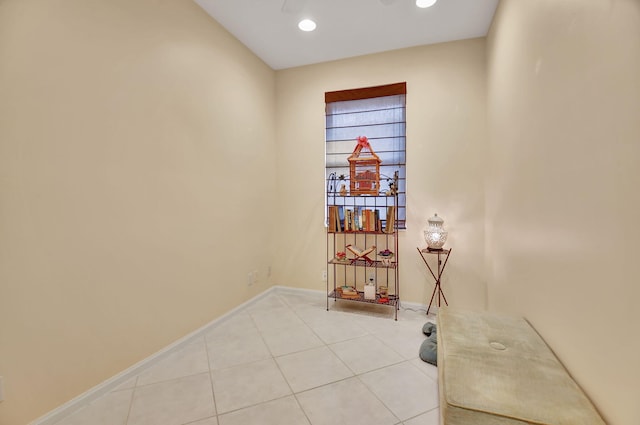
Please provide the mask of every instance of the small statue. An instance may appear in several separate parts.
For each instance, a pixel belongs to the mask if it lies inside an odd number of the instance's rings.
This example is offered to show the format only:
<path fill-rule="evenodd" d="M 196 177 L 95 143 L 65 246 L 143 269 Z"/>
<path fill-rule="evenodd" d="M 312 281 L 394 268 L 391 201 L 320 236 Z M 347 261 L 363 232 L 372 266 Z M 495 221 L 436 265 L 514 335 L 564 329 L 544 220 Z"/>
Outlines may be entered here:
<path fill-rule="evenodd" d="M 346 186 L 345 184 L 342 184 L 339 191 L 340 195 L 341 196 L 345 196 L 347 195 L 347 191 Z"/>
<path fill-rule="evenodd" d="M 385 191 L 385 195 L 390 196 L 394 196 L 397 194 L 398 188 L 397 182 L 398 178 L 398 171 L 393 172 L 395 173 L 393 178 L 389 178 L 388 177 L 387 182 L 389 182 L 389 190 Z"/>
<path fill-rule="evenodd" d="M 390 196 L 395 196 L 397 193 L 397 185 L 396 181 L 391 181 L 393 182 L 389 183 L 389 191 L 388 191 Z"/>

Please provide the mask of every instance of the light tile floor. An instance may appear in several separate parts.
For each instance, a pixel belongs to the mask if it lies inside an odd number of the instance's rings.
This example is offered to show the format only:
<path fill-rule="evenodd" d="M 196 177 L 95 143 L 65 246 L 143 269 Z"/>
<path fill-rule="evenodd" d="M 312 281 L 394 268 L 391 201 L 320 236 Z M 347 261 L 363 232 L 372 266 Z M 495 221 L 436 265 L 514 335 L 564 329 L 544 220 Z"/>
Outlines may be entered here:
<path fill-rule="evenodd" d="M 436 320 L 422 312 L 401 309 L 395 322 L 392 308 L 330 300 L 330 311 L 326 312 L 326 300 L 322 294 L 280 291 L 271 293 L 216 325 L 202 336 L 194 339 L 121 386 L 59 422 L 55 425 L 349 425 L 439 425 L 437 369 L 419 359 L 417 350 L 426 337 L 421 332 L 424 322 Z"/>

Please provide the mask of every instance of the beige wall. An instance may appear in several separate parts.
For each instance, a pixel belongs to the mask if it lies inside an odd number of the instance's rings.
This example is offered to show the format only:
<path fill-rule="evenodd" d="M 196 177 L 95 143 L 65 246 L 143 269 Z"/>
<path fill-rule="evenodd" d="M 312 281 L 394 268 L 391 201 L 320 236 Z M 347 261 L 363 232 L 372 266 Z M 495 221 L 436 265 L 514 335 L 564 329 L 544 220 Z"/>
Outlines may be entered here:
<path fill-rule="evenodd" d="M 275 190 L 275 74 L 190 0 L 69 0 L 53 2 L 42 0 L 0 0 L 0 339 L 0 375 L 5 377 L 6 400 L 0 404 L 0 425 L 24 424 L 126 368 L 269 287 L 265 273 L 270 262 Z M 257 270 L 259 283 L 247 287 L 247 272 Z"/>
<path fill-rule="evenodd" d="M 285 70 L 277 72 L 278 204 L 279 253 L 275 263 L 275 280 L 284 285 L 321 290 L 326 289 L 320 271 L 326 268 L 324 214 L 324 92 L 407 81 L 407 230 L 400 234 L 400 262 L 401 300 L 426 304 L 433 288 L 433 281 L 415 248 L 426 246 L 423 236 L 427 218 L 436 212 L 445 219 L 445 225 L 450 231 L 448 246 L 454 249 L 445 273 L 444 284 L 446 296 L 453 304 L 470 308 L 483 309 L 485 305 L 484 256 L 484 154 L 486 150 L 485 89 L 485 42 L 483 38 L 407 49 Z"/>
<path fill-rule="evenodd" d="M 529 317 L 595 402 L 611 425 L 639 424 L 638 391 L 640 348 L 632 310 L 639 297 L 636 266 L 640 196 L 637 190 L 640 128 L 640 2 L 633 0 L 503 0 L 488 38 L 413 48 L 311 66 L 273 72 L 189 0 L 88 1 L 0 0 L 0 375 L 5 377 L 6 400 L 0 404 L 0 425 L 26 423 L 275 284 L 322 290 L 321 272 L 325 267 L 323 213 L 324 91 L 407 81 L 408 229 L 401 233 L 401 299 L 425 304 L 434 285 L 417 253 L 428 217 L 436 211 L 446 220 L 453 252 L 443 284 L 452 306 L 515 312 Z M 259 283 L 247 288 L 247 272 L 258 270 Z M 593 228 L 607 237 L 599 245 L 587 235 Z"/>
<path fill-rule="evenodd" d="M 640 423 L 640 344 L 637 309 L 640 296 L 638 258 L 640 254 L 640 190 L 640 2 L 636 0 L 538 0 L 534 1 L 502 0 L 488 39 L 488 105 L 490 144 L 487 192 L 487 237 L 492 269 L 489 275 L 489 309 L 522 313 L 532 322 L 602 412 L 608 424 L 633 425 Z"/>

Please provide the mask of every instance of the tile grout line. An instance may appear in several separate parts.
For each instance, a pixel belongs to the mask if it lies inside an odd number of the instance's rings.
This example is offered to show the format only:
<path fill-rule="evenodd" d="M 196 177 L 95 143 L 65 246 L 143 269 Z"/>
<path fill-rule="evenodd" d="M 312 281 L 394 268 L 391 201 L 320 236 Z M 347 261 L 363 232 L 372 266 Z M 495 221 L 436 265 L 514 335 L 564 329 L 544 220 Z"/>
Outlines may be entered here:
<path fill-rule="evenodd" d="M 276 398 L 260 402 L 250 405 L 233 409 L 220 414 L 216 414 L 216 418 L 230 414 L 242 411 L 248 409 L 253 408 L 269 403 L 286 399 L 287 398 L 295 396 L 295 394 L 287 394 L 287 395 L 276 397 Z M 209 418 L 205 418 L 194 421 L 195 422 Z M 183 425 L 188 425 L 187 423 Z"/>
<path fill-rule="evenodd" d="M 323 344 L 354 376 L 347 377 L 328 383 L 309 388 L 299 392 L 294 392 L 289 382 L 285 379 L 291 390 L 299 406 L 311 424 L 311 422 L 309 418 L 299 402 L 298 395 L 307 392 L 341 382 L 356 378 L 367 390 L 397 421 L 394 425 L 400 425 L 404 423 L 384 401 L 380 399 L 376 393 L 361 379 L 362 375 L 405 363 L 414 367 L 411 363 L 414 359 L 407 359 L 392 346 L 388 344 L 382 339 L 368 329 L 364 328 L 365 334 L 372 336 L 389 348 L 401 358 L 400 361 L 365 372 L 359 374 L 352 370 L 331 348 L 330 344 L 325 341 L 315 331 L 289 304 L 279 293 L 277 296 L 286 306 L 295 315 L 316 335 Z M 342 341 L 338 341 L 332 344 L 356 340 L 364 336 L 359 336 Z M 440 407 L 436 406 L 435 408 L 422 412 L 414 417 L 420 416 Z M 298 353 L 320 348 L 319 346 L 305 350 L 301 350 L 297 352 Z M 420 373 L 431 380 L 433 379 L 427 375 L 416 367 Z M 274 360 L 279 357 L 283 357 L 295 353 L 289 353 L 281 356 L 274 356 Z M 284 375 L 277 361 L 275 362 L 284 378 Z"/>
<path fill-rule="evenodd" d="M 360 375 L 350 368 L 331 348 L 330 344 L 323 340 L 307 322 L 295 311 L 291 309 L 292 312 L 305 323 L 306 326 L 310 328 L 313 333 L 322 341 L 324 345 L 353 375 L 328 383 L 309 388 L 294 394 L 295 398 L 307 418 L 311 424 L 311 422 L 306 413 L 300 404 L 297 395 L 300 394 L 337 383 L 342 382 L 355 378 L 357 378 L 360 383 L 387 409 L 392 416 L 399 421 L 395 425 L 402 424 L 402 420 L 396 416 L 394 412 L 360 379 Z M 338 341 L 333 344 L 349 341 L 353 341 L 364 336 L 360 336 L 358 337 L 350 338 L 342 341 Z M 392 365 L 408 362 L 404 357 L 397 353 L 403 360 Z M 363 328 L 366 335 L 371 335 L 375 337 L 369 330 Z M 376 370 L 384 369 L 384 367 L 374 369 Z M 370 371 L 364 372 L 369 374 Z M 285 304 L 289 304 L 285 300 Z"/>
<path fill-rule="evenodd" d="M 344 342 L 353 341 L 364 336 L 353 337 L 346 340 L 338 341 L 331 344 L 324 341 L 315 331 L 311 325 L 309 325 L 297 311 L 293 309 L 289 303 L 278 294 L 279 297 L 285 304 L 322 342 L 346 367 L 354 375 L 333 382 L 306 389 L 297 393 L 293 393 L 302 411 L 306 414 L 299 401 L 298 395 L 310 391 L 355 378 L 366 388 L 368 392 L 372 394 L 375 399 L 379 401 L 382 406 L 398 421 L 395 425 L 400 425 L 404 423 L 371 389 L 366 383 L 361 380 L 362 375 L 405 363 L 419 369 L 411 363 L 414 359 L 407 359 L 395 348 L 367 328 L 363 328 L 367 336 L 372 336 L 382 343 L 386 347 L 391 349 L 394 353 L 398 355 L 401 360 L 388 365 L 379 367 L 362 373 L 357 373 L 348 366 L 335 352 L 330 346 Z M 439 408 L 439 405 L 431 409 L 427 410 L 408 419 L 409 420 L 422 415 Z M 431 380 L 434 380 L 424 372 L 420 370 L 420 373 Z M 310 351 L 310 350 L 301 350 L 298 352 Z M 274 358 L 283 357 L 283 356 L 274 357 Z M 413 311 L 411 308 L 407 310 Z M 425 319 L 429 319 L 428 315 Z M 307 419 L 311 422 L 308 416 Z"/>
<path fill-rule="evenodd" d="M 210 372 L 208 371 L 200 371 L 202 372 L 198 372 L 185 375 L 153 382 L 139 385 L 136 386 L 136 388 L 144 388 L 153 386 L 161 384 L 171 383 L 177 381 L 187 378 L 193 377 L 206 374 Z"/>
<path fill-rule="evenodd" d="M 213 378 L 211 365 L 211 361 L 208 344 L 207 342 L 206 335 L 204 335 L 203 338 L 205 350 L 207 361 L 209 380 L 214 408 L 215 412 L 216 423 L 220 424 L 219 423 L 218 414 L 218 409 L 216 401 L 216 397 L 213 382 Z M 207 418 L 202 418 L 205 419 Z"/>
<path fill-rule="evenodd" d="M 213 350 L 214 346 L 210 347 L 206 332 L 202 332 L 200 336 L 202 339 L 200 343 L 204 344 L 204 352 L 207 363 L 207 370 L 186 375 L 140 385 L 140 374 L 134 376 L 132 391 L 129 400 L 127 412 L 124 423 L 129 424 L 132 420 L 133 405 L 140 390 L 147 387 L 200 375 L 208 374 L 213 404 L 215 412 L 213 416 L 209 416 L 185 423 L 183 425 L 194 424 L 201 421 L 214 420 L 220 425 L 220 417 L 229 414 L 256 407 L 277 401 L 286 399 L 292 396 L 309 425 L 311 420 L 301 403 L 300 395 L 314 390 L 357 378 L 359 383 L 373 396 L 371 400 L 377 400 L 391 415 L 396 420 L 395 425 L 400 425 L 404 423 L 381 399 L 362 379 L 367 374 L 406 363 L 416 369 L 426 378 L 437 383 L 437 379 L 429 375 L 427 370 L 414 363 L 418 357 L 408 359 L 393 347 L 397 345 L 409 351 L 410 345 L 394 344 L 387 343 L 383 338 L 378 336 L 375 330 L 376 326 L 375 320 L 367 321 L 371 318 L 380 318 L 375 315 L 365 315 L 348 312 L 342 312 L 354 317 L 360 316 L 365 320 L 353 322 L 365 333 L 363 335 L 355 336 L 329 343 L 324 340 L 311 324 L 319 326 L 324 329 L 321 315 L 315 316 L 305 313 L 313 313 L 307 310 L 307 306 L 311 310 L 318 308 L 325 308 L 303 299 L 288 298 L 286 294 L 275 292 L 271 293 L 278 305 L 274 301 L 259 305 L 265 310 L 254 309 L 255 305 L 246 305 L 226 317 L 228 319 L 244 314 L 251 321 L 244 323 L 243 328 L 249 329 L 249 326 L 253 326 L 267 350 L 269 357 L 226 367 L 221 369 L 214 369 L 212 361 Z M 214 386 L 214 374 L 218 371 L 255 363 L 269 359 L 274 362 L 281 376 L 289 389 L 289 394 L 234 409 L 220 414 L 216 401 L 216 392 Z M 322 349 L 325 347 L 352 375 L 340 379 L 295 392 L 290 381 L 286 377 L 278 360 L 291 355 Z M 258 326 L 261 311 L 267 312 L 272 308 L 278 309 L 283 306 L 282 311 L 286 318 L 289 313 L 300 320 L 300 325 L 317 338 L 320 345 L 276 356 L 268 344 L 263 331 Z M 366 337 L 372 337 L 396 354 L 400 360 L 395 360 L 391 363 L 358 373 L 349 366 L 335 351 L 336 346 L 343 343 L 353 342 Z M 418 324 L 418 318 L 409 315 L 403 323 L 398 322 L 388 329 L 390 333 L 395 328 L 405 330 Z M 439 405 L 408 418 L 407 422 L 420 416 L 439 409 Z M 338 332 L 337 335 L 341 338 L 350 332 Z M 208 330 L 213 330 L 223 323 L 219 323 Z M 428 315 L 422 320 L 432 321 Z M 114 389 L 111 393 L 128 389 L 124 388 L 120 390 Z M 329 333 L 329 339 L 336 335 Z M 268 295 L 261 300 L 269 300 Z M 399 414 L 406 413 L 402 409 Z M 303 317 L 307 317 L 308 323 Z M 233 338 L 232 334 L 228 335 Z"/>
<path fill-rule="evenodd" d="M 345 363 L 345 365 L 349 370 L 353 372 L 354 376 L 358 376 L 377 371 L 384 369 L 391 366 L 395 366 L 401 364 L 405 362 L 410 362 L 410 360 L 404 359 L 402 356 L 398 355 L 402 358 L 401 359 L 400 361 L 393 362 L 389 364 L 383 366 L 379 366 L 369 370 L 362 372 L 357 372 L 352 369 Z M 332 351 L 332 353 L 341 360 L 339 356 L 330 346 L 327 347 Z M 352 340 L 347 340 L 350 341 L 354 341 Z"/>
<path fill-rule="evenodd" d="M 353 377 L 343 379 L 335 382 L 340 382 L 355 377 L 380 403 L 397 421 L 396 425 L 403 424 L 404 421 L 396 415 L 392 409 L 382 400 L 378 396 L 361 378 L 362 375 L 387 368 L 388 367 L 405 363 L 410 364 L 410 360 L 407 359 L 393 347 L 388 344 L 381 338 L 380 338 L 374 333 L 367 329 L 365 329 L 367 335 L 371 335 L 379 341 L 385 346 L 389 348 L 401 358 L 402 360 L 386 366 L 381 367 L 365 372 L 359 374 L 352 370 L 331 348 L 327 343 L 327 347 L 339 360 L 343 362 L 348 369 L 354 373 Z M 362 337 L 358 337 L 347 340 L 348 341 L 352 341 Z M 420 415 L 427 413 L 423 412 Z M 329 385 L 330 384 L 326 384 L 322 386 Z M 424 374 L 428 379 L 429 377 Z M 344 341 L 338 341 L 341 342 L 346 342 Z"/>
<path fill-rule="evenodd" d="M 269 351 L 272 355 L 273 360 L 280 373 L 287 384 L 296 403 L 300 410 L 303 414 L 308 423 L 311 424 L 311 421 L 307 413 L 301 405 L 299 400 L 290 383 L 283 372 L 280 365 L 273 354 L 265 339 L 261 331 L 258 329 L 260 335 L 265 345 Z M 291 306 L 278 294 L 278 298 L 283 301 L 289 310 L 292 311 L 308 328 L 308 326 L 296 312 L 291 309 Z M 255 326 L 255 318 L 251 317 L 254 322 Z M 321 338 L 318 339 L 323 342 Z"/>
<path fill-rule="evenodd" d="M 274 363 L 288 387 L 291 393 L 284 396 L 264 401 L 254 404 L 242 407 L 221 413 L 218 410 L 216 405 L 216 417 L 219 424 L 219 418 L 220 416 L 259 406 L 264 404 L 294 396 L 294 392 L 279 366 L 274 355 L 263 336 L 261 331 L 258 327 L 256 321 L 250 311 L 245 311 L 259 335 L 263 343 L 267 349 L 271 357 L 270 358 Z M 264 361 L 270 359 L 260 359 L 249 362 L 243 364 L 246 365 Z M 220 369 L 224 370 L 240 366 L 242 365 L 235 365 Z M 209 362 L 210 374 L 214 372 L 211 367 Z M 211 378 L 212 386 L 212 392 L 213 390 L 213 381 Z M 214 401 L 215 399 L 215 391 L 214 393 Z M 288 304 L 286 308 L 289 308 Z"/>
<path fill-rule="evenodd" d="M 404 423 L 405 421 L 409 421 L 417 418 L 439 409 L 439 406 L 437 406 L 424 412 L 418 414 L 409 418 L 404 421 L 401 421 Z"/>
<path fill-rule="evenodd" d="M 132 389 L 130 401 L 129 406 L 125 420 L 125 424 L 127 424 L 128 425 L 133 407 L 134 398 L 136 391 L 138 387 L 137 385 L 139 377 L 139 375 L 136 375 L 134 385 Z"/>
<path fill-rule="evenodd" d="M 312 327 L 304 321 L 304 320 L 297 312 L 292 309 L 292 311 L 318 338 L 324 345 L 346 368 L 346 369 L 350 371 L 353 375 L 352 377 L 357 375 L 355 371 L 354 371 L 334 352 L 326 341 L 320 337 Z M 330 384 L 325 384 L 320 386 L 316 387 L 317 388 L 321 387 L 325 385 L 329 385 Z M 368 334 L 368 330 L 364 329 L 363 330 Z M 352 340 L 357 339 L 358 337 L 349 339 Z M 348 379 L 347 377 L 343 379 Z M 339 381 L 334 381 L 337 382 Z"/>
<path fill-rule="evenodd" d="M 356 377 L 361 384 L 380 402 L 382 406 L 384 406 L 391 415 L 397 419 L 399 424 L 402 424 L 403 422 L 395 413 L 384 401 L 380 399 L 376 393 L 372 391 L 372 389 L 361 379 L 361 375 L 356 375 Z"/>
<path fill-rule="evenodd" d="M 191 340 L 219 326 L 237 311 L 241 311 L 281 289 L 275 285 L 217 317 L 210 322 L 165 346 L 158 351 L 141 360 L 122 371 L 73 398 L 30 422 L 29 425 L 56 425 L 84 407 L 89 405 L 98 399 L 110 393 L 125 381 L 137 376 L 160 361 Z"/>
<path fill-rule="evenodd" d="M 315 331 L 289 304 L 283 297 L 278 294 L 278 297 L 296 317 L 298 317 L 301 321 L 318 339 L 323 345 L 305 350 L 300 350 L 293 353 L 288 353 L 279 357 L 273 356 L 273 358 L 275 363 L 288 386 L 298 406 L 305 417 L 309 424 L 312 424 L 307 412 L 303 407 L 298 397 L 298 394 L 328 385 L 348 379 L 353 378 L 353 376 L 329 383 L 310 388 L 303 391 L 295 392 L 282 370 L 280 365 L 276 359 L 280 357 L 314 350 L 325 346 L 330 352 L 334 353 L 328 346 L 328 345 Z M 349 371 L 351 369 L 346 365 L 345 365 Z M 260 334 L 262 338 L 262 333 L 260 330 Z"/>

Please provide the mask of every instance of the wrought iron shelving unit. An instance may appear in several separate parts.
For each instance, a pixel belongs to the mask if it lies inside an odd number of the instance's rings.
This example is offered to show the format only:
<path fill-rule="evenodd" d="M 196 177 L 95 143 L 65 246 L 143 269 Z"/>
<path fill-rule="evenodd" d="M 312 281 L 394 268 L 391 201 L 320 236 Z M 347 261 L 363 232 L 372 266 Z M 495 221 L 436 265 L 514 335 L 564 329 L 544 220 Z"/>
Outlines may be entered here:
<path fill-rule="evenodd" d="M 398 207 L 397 194 L 388 195 L 354 196 L 327 193 L 327 208 L 338 207 L 344 212 L 348 210 L 378 210 L 376 224 L 377 230 L 349 230 L 328 226 L 326 250 L 327 254 L 327 311 L 331 300 L 338 301 L 358 302 L 393 307 L 396 321 L 400 299 L 399 294 Z M 347 245 L 368 248 L 375 245 L 376 249 L 365 257 L 359 257 L 348 250 Z M 365 299 L 363 286 L 372 279 L 375 285 L 376 299 Z M 358 294 L 347 297 L 341 296 L 341 287 L 354 287 Z M 386 249 L 393 251 L 392 259 L 385 259 L 377 253 Z M 387 287 L 388 297 L 380 297 L 380 287 Z M 341 251 L 347 254 L 344 260 L 337 260 L 336 253 Z M 389 207 L 393 207 L 393 217 L 388 217 Z M 328 210 L 327 216 L 330 221 L 332 216 Z M 343 216 L 340 223 L 344 222 Z"/>

